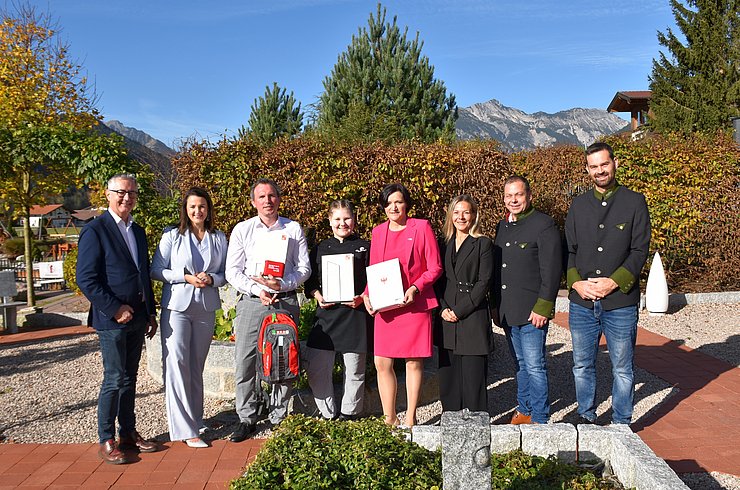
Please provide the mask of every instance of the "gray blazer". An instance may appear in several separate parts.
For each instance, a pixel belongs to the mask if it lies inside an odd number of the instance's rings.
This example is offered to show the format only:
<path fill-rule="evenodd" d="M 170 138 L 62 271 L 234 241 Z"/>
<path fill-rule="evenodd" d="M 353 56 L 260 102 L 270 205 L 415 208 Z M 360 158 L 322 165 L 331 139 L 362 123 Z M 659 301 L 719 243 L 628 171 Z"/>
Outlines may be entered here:
<path fill-rule="evenodd" d="M 162 308 L 178 311 L 185 311 L 191 303 L 196 288 L 185 281 L 184 276 L 187 269 L 192 275 L 202 271 L 194 270 L 190 241 L 192 237 L 188 229 L 182 236 L 176 228 L 166 228 L 154 256 L 151 269 L 151 277 L 164 283 L 161 304 Z M 202 296 L 206 311 L 215 311 L 221 307 L 221 303 L 218 288 L 226 283 L 225 274 L 225 266 L 227 250 L 227 242 L 224 233 L 217 231 L 208 234 L 210 242 L 210 260 L 204 264 L 205 271 L 213 277 L 213 286 L 208 286 L 202 289 Z"/>

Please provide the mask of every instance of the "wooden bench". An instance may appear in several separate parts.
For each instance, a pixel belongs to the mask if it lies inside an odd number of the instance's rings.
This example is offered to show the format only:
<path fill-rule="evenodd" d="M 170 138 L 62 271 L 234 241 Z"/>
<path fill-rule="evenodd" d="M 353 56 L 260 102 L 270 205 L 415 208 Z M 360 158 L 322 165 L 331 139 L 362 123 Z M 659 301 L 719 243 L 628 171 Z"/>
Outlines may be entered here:
<path fill-rule="evenodd" d="M 0 309 L 2 311 L 3 325 L 8 333 L 18 333 L 17 316 L 17 309 L 27 303 L 12 301 L 17 292 L 14 271 L 5 271 L 0 271 Z"/>

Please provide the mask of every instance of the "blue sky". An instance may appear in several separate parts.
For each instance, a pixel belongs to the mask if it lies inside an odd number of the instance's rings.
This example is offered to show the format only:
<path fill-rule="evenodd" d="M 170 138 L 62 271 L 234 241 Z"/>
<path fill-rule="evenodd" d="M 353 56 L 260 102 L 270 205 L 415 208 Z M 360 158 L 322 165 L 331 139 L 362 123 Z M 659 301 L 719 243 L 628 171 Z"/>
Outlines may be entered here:
<path fill-rule="evenodd" d="M 345 0 L 248 0 L 238 1 L 147 0 L 31 0 L 32 4 L 56 17 L 73 54 L 95 82 L 102 115 L 147 132 L 170 146 L 190 135 L 217 140 L 221 134 L 232 134 L 247 121 L 252 103 L 273 81 L 293 92 L 304 107 L 314 103 L 323 90 L 322 83 L 360 26 L 366 25 L 370 13 L 376 11 L 377 2 Z M 605 108 L 617 90 L 647 90 L 652 60 L 660 52 L 655 32 L 675 26 L 667 0 L 573 0 L 412 0 L 384 2 L 390 19 L 395 14 L 401 26 L 408 26 L 410 34 L 418 31 L 437 78 L 442 79 L 461 107 L 495 98 L 507 105 L 529 112 L 556 112 L 574 107 Z"/>

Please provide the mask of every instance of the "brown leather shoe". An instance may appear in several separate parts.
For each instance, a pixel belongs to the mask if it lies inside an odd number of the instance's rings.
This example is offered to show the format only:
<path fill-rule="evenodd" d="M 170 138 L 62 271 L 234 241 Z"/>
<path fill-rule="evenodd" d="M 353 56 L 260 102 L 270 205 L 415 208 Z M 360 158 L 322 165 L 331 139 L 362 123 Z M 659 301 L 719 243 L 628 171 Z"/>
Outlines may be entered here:
<path fill-rule="evenodd" d="M 100 458 L 107 463 L 112 464 L 123 464 L 128 462 L 124 453 L 118 448 L 115 440 L 113 438 L 99 444 L 99 449 L 98 454 Z"/>
<path fill-rule="evenodd" d="M 156 452 L 159 448 L 158 444 L 153 441 L 146 441 L 143 437 L 135 430 L 127 436 L 120 436 L 118 445 L 121 450 L 136 450 L 143 453 Z"/>
<path fill-rule="evenodd" d="M 515 411 L 510 423 L 513 425 L 526 425 L 532 423 L 531 419 L 531 415 L 525 415 L 519 412 L 520 411 Z"/>

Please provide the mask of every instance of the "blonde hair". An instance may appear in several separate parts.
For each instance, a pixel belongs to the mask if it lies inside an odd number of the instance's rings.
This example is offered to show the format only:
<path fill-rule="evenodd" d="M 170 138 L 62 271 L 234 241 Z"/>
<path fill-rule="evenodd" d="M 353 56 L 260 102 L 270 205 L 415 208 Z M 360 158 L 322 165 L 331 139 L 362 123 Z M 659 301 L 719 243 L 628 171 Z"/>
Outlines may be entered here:
<path fill-rule="evenodd" d="M 453 213 L 456 205 L 461 202 L 465 202 L 469 204 L 474 217 L 473 222 L 468 233 L 475 238 L 482 236 L 482 234 L 479 230 L 480 215 L 478 205 L 474 198 L 471 195 L 463 194 L 452 198 L 448 207 L 444 227 L 444 234 L 447 242 L 455 235 L 455 229 L 453 221 Z"/>

